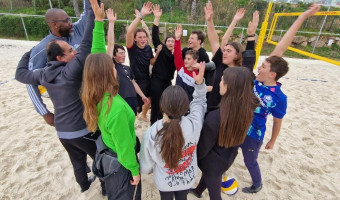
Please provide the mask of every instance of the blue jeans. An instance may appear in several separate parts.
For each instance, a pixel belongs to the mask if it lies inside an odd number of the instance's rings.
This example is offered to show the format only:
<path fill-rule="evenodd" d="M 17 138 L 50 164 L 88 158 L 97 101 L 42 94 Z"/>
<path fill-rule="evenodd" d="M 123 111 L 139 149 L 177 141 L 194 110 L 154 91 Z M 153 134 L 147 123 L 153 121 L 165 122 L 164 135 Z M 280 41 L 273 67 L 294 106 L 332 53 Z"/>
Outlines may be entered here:
<path fill-rule="evenodd" d="M 249 172 L 254 186 L 257 187 L 261 186 L 262 184 L 261 172 L 257 161 L 258 155 L 263 142 L 259 140 L 253 138 L 247 135 L 245 139 L 243 144 L 239 147 L 241 147 L 244 159 L 244 162 Z"/>

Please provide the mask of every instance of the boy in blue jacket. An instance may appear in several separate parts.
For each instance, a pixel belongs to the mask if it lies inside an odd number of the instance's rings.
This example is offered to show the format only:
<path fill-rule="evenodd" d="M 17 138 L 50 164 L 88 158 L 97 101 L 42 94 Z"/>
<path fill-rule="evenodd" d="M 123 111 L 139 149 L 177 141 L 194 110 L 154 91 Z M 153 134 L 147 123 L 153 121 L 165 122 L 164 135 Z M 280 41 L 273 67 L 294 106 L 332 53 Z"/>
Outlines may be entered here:
<path fill-rule="evenodd" d="M 287 104 L 287 97 L 280 89 L 282 83 L 276 82 L 288 72 L 288 63 L 281 57 L 291 43 L 298 30 L 304 21 L 309 17 L 315 14 L 320 9 L 320 5 L 314 4 L 306 11 L 300 15 L 287 32 L 270 55 L 258 68 L 258 74 L 254 83 L 253 93 L 260 99 L 260 106 L 255 111 L 253 120 L 243 144 L 241 146 L 245 164 L 251 176 L 253 184 L 249 187 L 242 188 L 242 191 L 246 193 L 256 193 L 262 189 L 262 181 L 260 169 L 257 160 L 258 154 L 263 142 L 264 136 L 266 129 L 266 121 L 269 114 L 273 114 L 273 119 L 272 136 L 268 143 L 266 144 L 265 149 L 273 149 L 274 145 L 279 133 L 284 115 L 286 114 Z"/>

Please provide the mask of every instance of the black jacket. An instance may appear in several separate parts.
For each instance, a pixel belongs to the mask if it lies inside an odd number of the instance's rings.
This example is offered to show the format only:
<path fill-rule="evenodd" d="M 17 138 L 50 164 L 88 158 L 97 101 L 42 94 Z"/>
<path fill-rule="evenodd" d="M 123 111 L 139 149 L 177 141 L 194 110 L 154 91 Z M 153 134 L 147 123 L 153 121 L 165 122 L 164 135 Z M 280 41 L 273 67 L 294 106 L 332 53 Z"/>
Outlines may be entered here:
<path fill-rule="evenodd" d="M 220 175 L 226 171 L 231 166 L 235 159 L 238 153 L 238 147 L 234 147 L 226 148 L 218 146 L 218 140 L 220 121 L 220 109 L 216 109 L 209 112 L 206 117 L 203 126 L 197 148 L 197 152 L 198 166 L 205 175 L 212 176 Z"/>
<path fill-rule="evenodd" d="M 154 65 L 153 65 L 151 78 L 156 78 L 166 83 L 171 83 L 171 81 L 174 77 L 174 73 L 176 69 L 175 66 L 174 61 L 174 57 L 172 53 L 166 46 L 166 45 L 161 42 L 159 36 L 159 27 L 155 25 L 153 25 L 152 30 L 152 39 L 155 50 L 156 51 L 157 46 L 161 44 L 162 45 L 162 49 L 158 56 L 158 57 Z"/>

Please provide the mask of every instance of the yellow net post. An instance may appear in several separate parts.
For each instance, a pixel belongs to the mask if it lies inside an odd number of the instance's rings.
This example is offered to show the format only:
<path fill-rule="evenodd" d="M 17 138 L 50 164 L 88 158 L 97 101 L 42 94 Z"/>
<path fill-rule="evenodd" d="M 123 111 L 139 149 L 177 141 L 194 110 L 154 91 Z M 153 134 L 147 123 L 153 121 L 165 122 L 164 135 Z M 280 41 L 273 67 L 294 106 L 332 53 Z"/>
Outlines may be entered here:
<path fill-rule="evenodd" d="M 256 68 L 258 60 L 260 55 L 264 40 L 266 33 L 266 32 L 268 25 L 269 16 L 272 8 L 273 2 L 269 2 L 267 10 L 265 19 L 262 24 L 261 27 L 261 28 L 257 43 L 255 50 L 256 50 L 256 61 L 254 66 L 254 70 Z"/>
<path fill-rule="evenodd" d="M 298 12 L 294 13 L 275 13 L 274 17 L 273 18 L 267 38 L 267 40 L 266 42 L 270 44 L 276 45 L 279 43 L 277 42 L 272 41 L 272 37 L 276 26 L 278 17 L 281 16 L 298 16 L 302 14 L 302 12 Z M 292 47 L 288 47 L 288 50 L 290 50 L 300 54 L 303 55 L 316 59 L 320 60 L 336 65 L 340 66 L 340 61 L 339 61 L 321 56 L 308 52 Z M 323 12 L 318 12 L 313 15 L 316 16 L 322 16 L 327 15 L 334 16 L 338 16 L 340 15 L 340 11 L 321 11 Z M 258 51 L 257 48 L 259 46 L 256 46 L 256 51 Z M 256 63 L 258 58 L 257 56 Z M 262 48 L 262 43 L 261 46 Z"/>

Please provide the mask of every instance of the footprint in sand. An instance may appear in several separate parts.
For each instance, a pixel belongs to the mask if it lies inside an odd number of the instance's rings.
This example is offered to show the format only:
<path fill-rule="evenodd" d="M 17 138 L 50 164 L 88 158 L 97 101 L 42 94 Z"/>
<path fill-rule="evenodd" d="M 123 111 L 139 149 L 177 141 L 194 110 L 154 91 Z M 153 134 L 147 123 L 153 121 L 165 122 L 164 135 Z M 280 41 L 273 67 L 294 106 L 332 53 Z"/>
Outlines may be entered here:
<path fill-rule="evenodd" d="M 303 141 L 308 145 L 314 145 L 314 142 L 311 138 L 303 137 L 302 140 Z"/>
<path fill-rule="evenodd" d="M 311 154 L 307 154 L 305 155 L 309 158 L 313 158 L 313 155 Z"/>
<path fill-rule="evenodd" d="M 323 143 L 323 144 L 330 147 L 333 146 L 333 143 L 328 141 L 324 142 Z"/>

